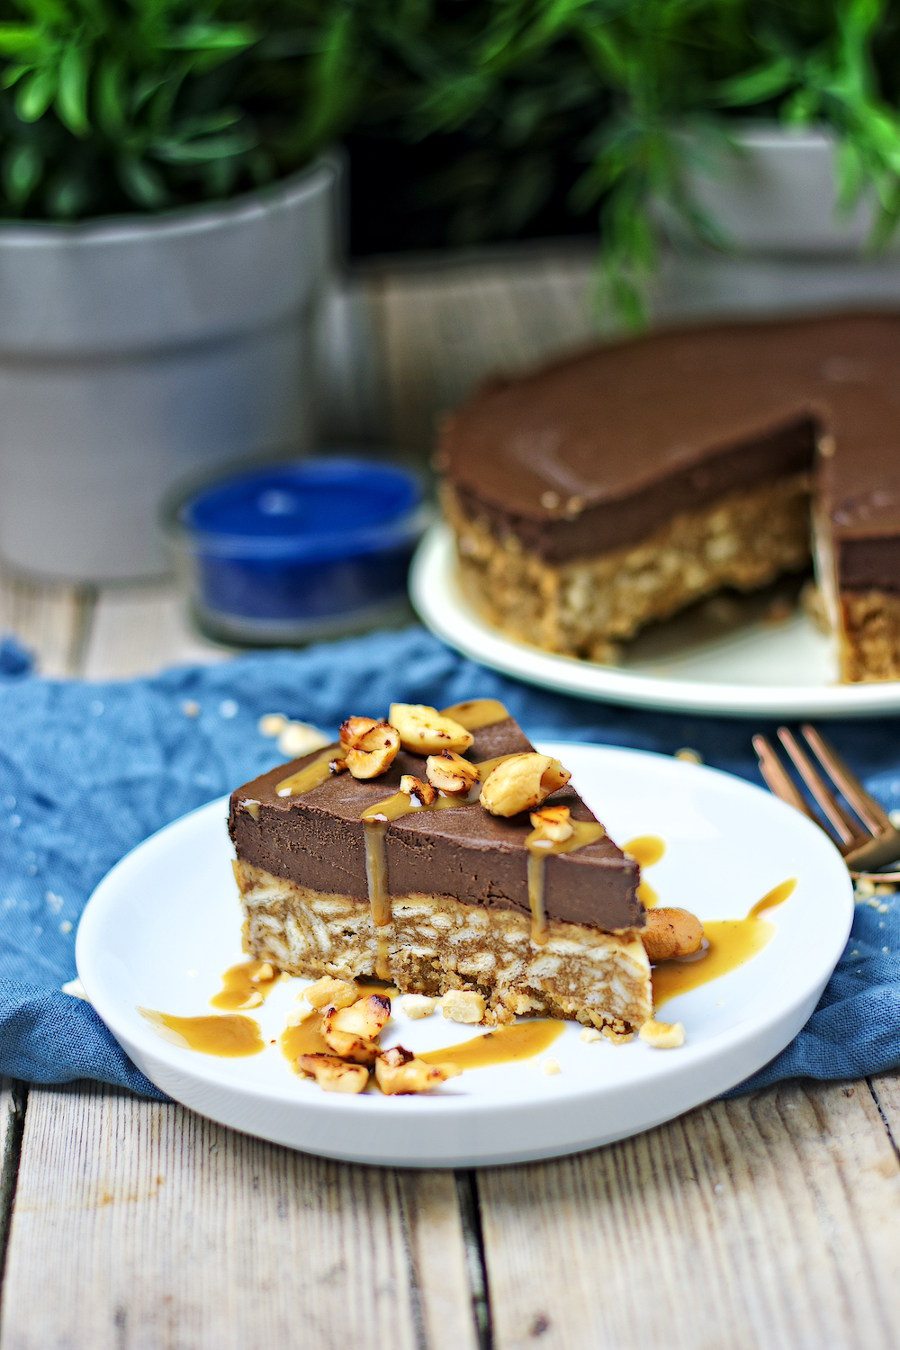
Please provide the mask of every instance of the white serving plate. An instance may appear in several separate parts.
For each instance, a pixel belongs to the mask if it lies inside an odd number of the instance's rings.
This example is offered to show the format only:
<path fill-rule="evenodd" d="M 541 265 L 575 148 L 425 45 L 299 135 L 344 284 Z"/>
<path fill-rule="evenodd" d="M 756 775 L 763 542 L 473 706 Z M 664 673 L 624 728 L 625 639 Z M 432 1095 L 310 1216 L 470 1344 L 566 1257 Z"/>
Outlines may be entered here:
<path fill-rule="evenodd" d="M 249 1059 L 220 1059 L 170 1044 L 139 1013 L 140 1006 L 181 1015 L 207 1014 L 223 970 L 240 958 L 240 912 L 231 873 L 225 798 L 213 802 L 164 828 L 125 857 L 98 886 L 81 919 L 76 950 L 79 976 L 96 1011 L 146 1076 L 182 1104 L 240 1131 L 323 1156 L 377 1165 L 447 1167 L 511 1163 L 573 1153 L 648 1129 L 725 1091 L 761 1067 L 789 1042 L 808 1019 L 844 947 L 852 918 L 852 892 L 846 867 L 824 834 L 804 816 L 754 786 L 714 770 L 647 753 L 582 745 L 554 744 L 541 747 L 566 762 L 580 791 L 619 840 L 650 832 L 667 840 L 667 854 L 647 875 L 663 901 L 688 906 L 705 918 L 742 917 L 754 902 L 788 877 L 798 878 L 792 898 L 767 915 L 777 928 L 768 946 L 746 966 L 666 1004 L 661 1016 L 684 1021 L 688 1040 L 680 1050 L 656 1051 L 636 1039 L 626 1045 L 582 1042 L 576 1024 L 569 1024 L 548 1052 L 562 1067 L 554 1077 L 542 1072 L 542 1056 L 516 1064 L 467 1071 L 431 1097 L 335 1096 L 296 1076 L 276 1045 Z M 395 1017 L 381 1039 L 421 1051 L 459 1042 L 478 1030 L 445 1021 L 439 1014 L 413 1023 L 395 1006 Z M 255 1015 L 267 1042 L 284 1028 L 286 1012 L 305 981 L 284 980 Z"/>
<path fill-rule="evenodd" d="M 751 599 L 741 602 L 748 620 L 733 626 L 713 624 L 705 614 L 692 611 L 643 636 L 626 649 L 621 664 L 609 666 L 549 653 L 507 637 L 486 623 L 468 602 L 457 579 L 452 537 L 446 525 L 435 525 L 427 532 L 416 554 L 410 576 L 411 601 L 423 622 L 445 642 L 478 663 L 525 682 L 586 698 L 659 710 L 753 717 L 860 717 L 900 712 L 900 682 L 849 685 L 839 683 L 833 645 L 800 610 L 780 624 L 768 623 Z"/>

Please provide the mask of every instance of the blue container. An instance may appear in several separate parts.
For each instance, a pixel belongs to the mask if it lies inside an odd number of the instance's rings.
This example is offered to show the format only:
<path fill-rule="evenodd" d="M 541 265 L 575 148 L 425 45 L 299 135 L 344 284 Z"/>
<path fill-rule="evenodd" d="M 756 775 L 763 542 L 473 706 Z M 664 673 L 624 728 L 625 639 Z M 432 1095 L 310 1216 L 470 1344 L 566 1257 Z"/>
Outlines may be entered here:
<path fill-rule="evenodd" d="M 303 642 L 390 622 L 404 612 L 408 564 L 425 522 L 421 485 L 415 475 L 401 468 L 363 459 L 317 458 L 250 469 L 191 488 L 167 509 L 167 523 L 178 550 L 193 610 L 202 627 L 226 640 L 257 644 Z"/>

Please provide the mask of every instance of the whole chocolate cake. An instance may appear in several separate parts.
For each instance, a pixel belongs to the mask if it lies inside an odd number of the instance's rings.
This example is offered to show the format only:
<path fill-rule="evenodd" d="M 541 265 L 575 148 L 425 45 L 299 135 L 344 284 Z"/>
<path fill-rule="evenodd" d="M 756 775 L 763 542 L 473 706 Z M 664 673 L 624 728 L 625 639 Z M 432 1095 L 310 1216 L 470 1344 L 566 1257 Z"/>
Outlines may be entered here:
<path fill-rule="evenodd" d="M 469 591 L 491 622 L 516 638 L 567 654 L 608 661 L 640 629 L 722 588 L 757 589 L 782 573 L 807 567 L 812 549 L 845 680 L 900 679 L 900 315 L 869 313 L 674 329 L 589 350 L 515 379 L 492 381 L 447 420 L 437 458 L 444 477 L 446 514 L 456 534 L 460 564 Z"/>

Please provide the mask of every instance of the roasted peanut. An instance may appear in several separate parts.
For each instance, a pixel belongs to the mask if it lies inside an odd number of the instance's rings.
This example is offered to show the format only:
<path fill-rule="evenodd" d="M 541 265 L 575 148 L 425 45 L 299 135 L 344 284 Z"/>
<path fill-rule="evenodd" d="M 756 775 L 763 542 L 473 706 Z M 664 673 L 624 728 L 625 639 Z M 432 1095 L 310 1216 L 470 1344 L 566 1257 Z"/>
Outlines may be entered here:
<path fill-rule="evenodd" d="M 702 924 L 694 915 L 684 909 L 665 907 L 647 910 L 646 925 L 640 933 L 648 958 L 653 963 L 690 955 L 700 950 L 704 936 Z"/>
<path fill-rule="evenodd" d="M 556 759 L 533 752 L 509 756 L 494 767 L 483 783 L 480 798 L 481 803 L 491 814 L 508 817 L 537 807 L 553 793 L 569 781 L 570 775 Z"/>
<path fill-rule="evenodd" d="M 426 776 L 430 784 L 446 795 L 466 796 L 479 780 L 479 771 L 478 766 L 451 750 L 446 750 L 437 755 L 429 756 L 426 762 Z"/>
<path fill-rule="evenodd" d="M 411 752 L 426 755 L 439 753 L 444 750 L 463 752 L 473 744 L 473 735 L 456 721 L 427 705 L 395 703 L 391 705 L 388 720 L 399 734 L 402 747 Z"/>
<path fill-rule="evenodd" d="M 361 1064 L 351 1064 L 336 1056 L 323 1053 L 302 1054 L 297 1061 L 298 1068 L 303 1075 L 313 1078 L 324 1091 L 346 1093 L 360 1093 L 365 1089 L 369 1078 L 369 1069 Z"/>
<path fill-rule="evenodd" d="M 571 838 L 574 832 L 570 809 L 562 805 L 544 807 L 530 816 L 536 839 L 550 843 L 561 843 Z"/>
<path fill-rule="evenodd" d="M 386 721 L 377 722 L 370 718 L 355 716 L 347 719 L 340 728 L 340 741 L 345 753 L 344 758 L 351 775 L 357 779 L 366 780 L 376 777 L 385 772 L 396 757 L 400 747 L 399 733 Z"/>
<path fill-rule="evenodd" d="M 375 1062 L 375 1077 L 381 1091 L 387 1095 L 415 1094 L 429 1091 L 462 1072 L 453 1063 L 431 1064 L 418 1059 L 404 1047 L 396 1046 L 382 1053 Z"/>

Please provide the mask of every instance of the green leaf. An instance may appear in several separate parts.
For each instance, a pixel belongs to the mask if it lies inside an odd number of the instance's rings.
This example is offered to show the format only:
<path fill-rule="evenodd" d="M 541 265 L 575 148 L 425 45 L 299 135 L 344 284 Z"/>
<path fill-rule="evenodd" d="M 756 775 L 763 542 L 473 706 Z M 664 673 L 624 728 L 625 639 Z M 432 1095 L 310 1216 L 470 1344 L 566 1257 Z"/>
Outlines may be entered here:
<path fill-rule="evenodd" d="M 6 195 L 13 206 L 20 208 L 26 204 L 40 180 L 44 163 L 43 157 L 36 145 L 25 143 L 11 148 L 4 157 L 2 177 Z"/>
<path fill-rule="evenodd" d="M 170 195 L 164 177 L 148 164 L 136 158 L 122 157 L 117 163 L 117 175 L 127 196 L 138 206 L 144 209 L 159 210 L 170 203 Z"/>
<path fill-rule="evenodd" d="M 119 138 L 124 136 L 128 126 L 126 80 L 123 62 L 115 56 L 108 56 L 100 61 L 94 82 L 94 101 L 98 126 L 111 138 Z"/>
<path fill-rule="evenodd" d="M 43 116 L 53 101 L 57 90 L 57 82 L 56 73 L 50 69 L 40 69 L 19 83 L 14 105 L 17 116 L 24 122 L 30 123 L 35 122 Z"/>
<path fill-rule="evenodd" d="M 77 46 L 69 46 L 62 58 L 59 68 L 59 81 L 55 107 L 61 121 L 74 135 L 81 137 L 86 136 L 90 129 L 87 102 L 88 78 L 88 52 Z"/>
<path fill-rule="evenodd" d="M 36 26 L 21 25 L 4 22 L 0 24 L 0 55 L 11 56 L 20 56 L 32 52 L 38 47 L 40 40 L 40 32 Z"/>

